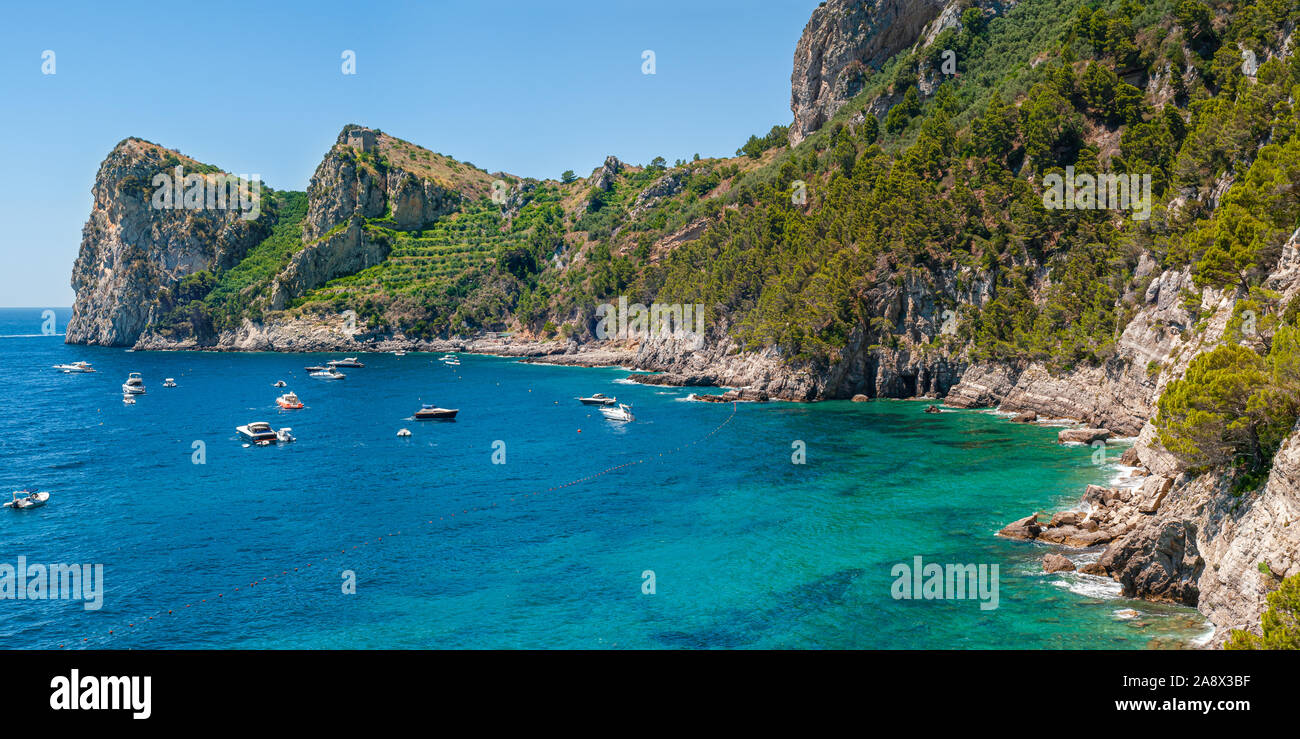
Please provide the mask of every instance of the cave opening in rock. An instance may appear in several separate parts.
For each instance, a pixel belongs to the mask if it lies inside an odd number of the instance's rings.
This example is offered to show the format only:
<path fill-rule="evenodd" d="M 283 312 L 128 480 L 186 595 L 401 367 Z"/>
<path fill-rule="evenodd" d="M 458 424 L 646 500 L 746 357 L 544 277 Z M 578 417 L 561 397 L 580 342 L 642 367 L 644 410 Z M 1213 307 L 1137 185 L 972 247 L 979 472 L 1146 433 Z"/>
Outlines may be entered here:
<path fill-rule="evenodd" d="M 900 379 L 903 385 L 903 392 L 902 397 L 907 398 L 916 397 L 917 383 L 917 377 L 914 375 L 900 375 Z"/>

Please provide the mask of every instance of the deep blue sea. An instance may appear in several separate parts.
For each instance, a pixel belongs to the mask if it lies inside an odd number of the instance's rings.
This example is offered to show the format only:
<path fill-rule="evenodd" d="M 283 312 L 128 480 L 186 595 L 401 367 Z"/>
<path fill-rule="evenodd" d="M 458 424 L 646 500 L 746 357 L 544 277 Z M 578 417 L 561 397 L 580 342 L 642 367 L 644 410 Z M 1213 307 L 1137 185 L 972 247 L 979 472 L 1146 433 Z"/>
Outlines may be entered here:
<path fill-rule="evenodd" d="M 154 353 L 64 345 L 62 338 L 69 310 L 56 310 L 56 336 L 42 336 L 41 309 L 0 311 L 0 385 L 6 389 L 0 424 L 0 494 L 29 486 L 53 493 L 44 509 L 0 512 L 0 562 L 103 563 L 105 600 L 97 612 L 67 600 L 0 600 L 0 633 L 7 647 L 70 648 L 1136 648 L 1177 645 L 1206 631 L 1195 611 L 1120 599 L 1113 584 L 1086 576 L 1042 574 L 1043 546 L 995 538 L 1001 525 L 1037 510 L 1058 510 L 1078 500 L 1085 484 L 1111 479 L 1114 467 L 1093 465 L 1090 448 L 1058 446 L 1051 427 L 1017 425 L 978 410 L 924 415 L 921 402 L 716 404 L 684 402 L 689 390 L 625 384 L 626 370 L 553 367 L 471 355 L 456 369 L 427 354 L 361 356 L 367 366 L 333 382 L 309 378 L 303 368 L 341 355 Z M 977 600 L 907 600 L 891 597 L 894 565 L 924 563 L 999 565 L 999 607 L 982 611 Z M 297 442 L 273 447 L 244 447 L 234 427 L 257 419 L 292 428 Z M 637 421 L 615 424 L 573 399 L 598 391 L 633 403 Z M 417 422 L 410 417 L 422 402 L 461 409 L 455 422 Z M 131 371 L 142 372 L 149 391 L 124 406 L 119 387 Z M 305 410 L 279 411 L 277 379 L 302 396 Z M 63 375 L 50 366 L 75 360 L 91 361 L 97 374 Z M 344 593 L 345 570 L 355 574 L 355 593 Z M 806 449 L 806 464 L 791 462 L 797 448 Z"/>

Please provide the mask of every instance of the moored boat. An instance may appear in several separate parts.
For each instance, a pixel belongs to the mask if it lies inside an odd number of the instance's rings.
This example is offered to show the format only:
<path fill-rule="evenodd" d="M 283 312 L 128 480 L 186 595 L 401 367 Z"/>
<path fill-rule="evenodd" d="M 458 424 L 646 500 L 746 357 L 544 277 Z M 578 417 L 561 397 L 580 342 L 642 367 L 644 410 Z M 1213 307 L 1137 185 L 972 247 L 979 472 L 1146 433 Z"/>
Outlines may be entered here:
<path fill-rule="evenodd" d="M 278 440 L 277 433 L 268 422 L 263 421 L 259 421 L 236 427 L 237 432 L 247 440 L 255 444 L 272 443 Z"/>
<path fill-rule="evenodd" d="M 418 420 L 447 420 L 454 419 L 458 413 L 458 409 L 447 409 L 428 404 L 424 404 L 421 409 L 417 410 L 413 417 Z"/>
<path fill-rule="evenodd" d="M 64 373 L 92 373 L 96 371 L 88 362 L 80 361 L 73 361 L 75 362 L 64 364 L 58 364 L 53 366 L 54 369 L 62 371 Z"/>
<path fill-rule="evenodd" d="M 173 378 L 165 378 L 163 385 L 163 387 L 172 388 L 177 387 L 177 383 L 175 382 Z"/>
<path fill-rule="evenodd" d="M 327 368 L 322 370 L 311 372 L 310 377 L 321 379 L 338 380 L 344 379 L 346 375 L 333 368 Z"/>
<path fill-rule="evenodd" d="M 122 386 L 122 390 L 124 394 L 144 394 L 146 390 L 141 374 L 137 372 L 131 372 L 126 381 Z"/>
<path fill-rule="evenodd" d="M 330 366 L 336 368 L 340 367 L 347 368 L 363 368 L 365 365 L 359 361 L 356 357 L 348 357 L 341 360 L 333 360 L 326 363 Z"/>
<path fill-rule="evenodd" d="M 618 404 L 617 408 L 606 407 L 602 407 L 598 409 L 607 420 L 630 422 L 636 420 L 628 404 Z"/>
<path fill-rule="evenodd" d="M 609 397 L 601 393 L 596 393 L 588 397 L 581 397 L 575 398 L 585 405 L 590 405 L 605 406 L 617 404 L 617 398 Z"/>
<path fill-rule="evenodd" d="M 305 406 L 294 392 L 289 392 L 280 396 L 276 400 L 277 405 L 283 409 L 301 409 Z"/>

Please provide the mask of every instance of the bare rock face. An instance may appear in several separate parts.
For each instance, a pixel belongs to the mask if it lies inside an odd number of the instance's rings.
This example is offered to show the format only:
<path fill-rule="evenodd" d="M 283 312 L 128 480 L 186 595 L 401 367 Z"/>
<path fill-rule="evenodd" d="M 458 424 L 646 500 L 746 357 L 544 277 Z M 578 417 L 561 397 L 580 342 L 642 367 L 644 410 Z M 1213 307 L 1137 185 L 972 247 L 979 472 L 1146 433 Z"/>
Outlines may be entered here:
<path fill-rule="evenodd" d="M 940 14 L 947 0 L 829 0 L 814 10 L 797 45 L 794 57 L 791 104 L 794 120 L 789 133 L 791 146 L 797 144 L 831 118 L 847 101 L 860 92 L 870 69 L 877 69 L 892 56 L 915 43 L 924 28 Z"/>
<path fill-rule="evenodd" d="M 420 177 L 389 162 L 385 156 L 390 149 L 392 139 L 371 129 L 348 125 L 342 132 L 313 175 L 308 189 L 309 205 L 304 225 L 303 242 L 310 243 L 357 215 L 366 218 L 379 218 L 390 212 L 398 230 L 414 230 L 424 228 L 459 206 L 460 198 L 458 194 L 428 179 Z"/>
<path fill-rule="evenodd" d="M 1258 629 L 1260 615 L 1266 607 L 1265 597 L 1285 578 L 1300 573 L 1300 432 L 1294 431 L 1276 455 L 1268 481 L 1262 489 L 1237 496 L 1216 496 L 1216 505 L 1204 506 L 1201 549 L 1209 565 L 1197 585 L 1201 591 L 1200 610 L 1219 628 L 1214 641 L 1222 643 L 1230 629 Z"/>
<path fill-rule="evenodd" d="M 188 157 L 143 140 L 131 138 L 120 142 L 101 164 L 92 189 L 94 201 L 70 280 L 76 296 L 65 339 L 67 343 L 130 346 L 156 317 L 159 290 L 174 288 L 184 277 L 206 269 L 224 269 L 234 265 L 269 232 L 271 217 L 266 212 L 245 221 L 239 207 L 195 209 L 162 209 L 153 207 L 154 175 L 162 173 L 172 176 L 177 165 L 186 174 L 212 173 L 212 169 Z"/>
<path fill-rule="evenodd" d="M 1192 606 L 1197 606 L 1199 594 L 1198 583 L 1205 565 L 1196 544 L 1197 527 L 1190 521 L 1150 519 L 1150 521 L 1107 550 L 1099 562 L 1113 573 L 1122 586 L 1123 595 Z"/>

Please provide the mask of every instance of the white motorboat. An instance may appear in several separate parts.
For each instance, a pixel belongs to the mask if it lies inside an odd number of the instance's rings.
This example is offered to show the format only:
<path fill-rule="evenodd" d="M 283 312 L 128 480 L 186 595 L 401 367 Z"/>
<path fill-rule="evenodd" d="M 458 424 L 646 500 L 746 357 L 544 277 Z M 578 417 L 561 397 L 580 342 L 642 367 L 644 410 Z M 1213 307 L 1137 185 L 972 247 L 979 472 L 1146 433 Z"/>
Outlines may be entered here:
<path fill-rule="evenodd" d="M 137 372 L 131 372 L 126 381 L 122 386 L 122 390 L 124 394 L 144 394 L 146 390 L 141 374 Z"/>
<path fill-rule="evenodd" d="M 327 362 L 328 366 L 336 368 L 340 367 L 349 368 L 363 368 L 365 365 L 359 361 L 356 357 L 348 357 L 341 360 L 334 360 Z"/>
<path fill-rule="evenodd" d="M 286 383 L 283 381 L 278 381 L 272 385 L 274 386 L 272 387 L 281 388 L 286 387 Z"/>
<path fill-rule="evenodd" d="M 170 388 L 178 387 L 176 383 L 173 378 L 165 378 L 163 383 L 163 387 Z"/>
<path fill-rule="evenodd" d="M 124 404 L 131 405 L 135 404 L 136 402 L 134 395 L 130 394 L 123 394 L 123 400 Z"/>
<path fill-rule="evenodd" d="M 96 371 L 88 362 L 80 361 L 76 361 L 71 363 L 54 365 L 53 368 L 61 371 L 65 373 L 92 373 Z"/>
<path fill-rule="evenodd" d="M 397 432 L 397 436 L 402 438 L 409 437 L 412 435 L 409 429 L 402 428 Z"/>
<path fill-rule="evenodd" d="M 276 433 L 276 439 L 281 443 L 290 443 L 296 441 L 296 437 L 291 434 L 292 429 L 288 427 L 281 427 Z"/>
<path fill-rule="evenodd" d="M 620 403 L 616 408 L 606 407 L 597 408 L 607 420 L 630 422 L 636 420 L 629 405 Z"/>
<path fill-rule="evenodd" d="M 340 380 L 345 378 L 344 374 L 333 368 L 312 372 L 308 375 L 313 378 L 335 380 Z"/>
<path fill-rule="evenodd" d="M 589 397 L 581 397 L 575 398 L 585 405 L 607 406 L 617 404 L 617 398 L 609 397 L 601 393 L 596 393 Z"/>
<path fill-rule="evenodd" d="M 461 362 L 457 359 L 451 359 L 449 360 L 444 360 L 444 364 L 448 366 L 460 366 Z"/>
<path fill-rule="evenodd" d="M 263 421 L 259 421 L 236 427 L 237 432 L 247 440 L 255 444 L 272 443 L 278 441 L 278 437 L 277 433 L 268 422 Z"/>
<path fill-rule="evenodd" d="M 25 510 L 44 506 L 49 499 L 50 495 L 48 492 L 41 492 L 26 490 L 12 492 L 12 500 L 3 504 L 3 507 L 13 510 Z"/>
<path fill-rule="evenodd" d="M 400 351 L 394 351 L 393 354 L 394 356 L 401 357 L 406 355 L 405 351 L 398 350 Z"/>

